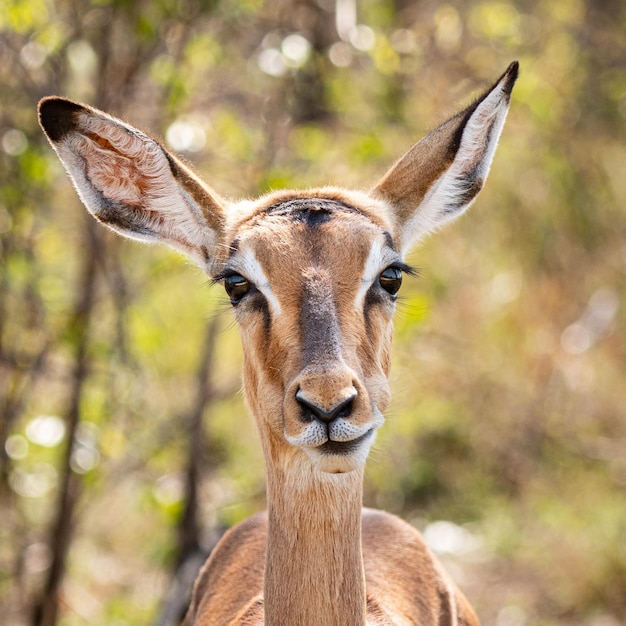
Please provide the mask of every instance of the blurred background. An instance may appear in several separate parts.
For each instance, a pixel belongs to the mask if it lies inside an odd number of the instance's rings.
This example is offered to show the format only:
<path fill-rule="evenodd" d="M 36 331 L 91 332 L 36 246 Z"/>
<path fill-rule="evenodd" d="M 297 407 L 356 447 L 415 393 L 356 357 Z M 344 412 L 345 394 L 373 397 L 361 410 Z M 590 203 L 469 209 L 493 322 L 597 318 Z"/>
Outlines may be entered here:
<path fill-rule="evenodd" d="M 36 123 L 37 99 L 54 93 L 96 105 L 162 138 L 224 196 L 244 197 L 283 187 L 334 184 L 368 189 L 416 139 L 465 105 L 517 58 L 522 65 L 509 116 L 487 186 L 468 215 L 427 242 L 410 257 L 421 277 L 405 281 L 397 317 L 392 384 L 395 398 L 368 465 L 365 503 L 399 514 L 419 527 L 471 600 L 485 625 L 626 625 L 626 141 L 626 4 L 618 0 L 449 0 L 111 0 L 4 0 L 0 7 L 0 597 L 2 622 L 8 625 L 176 624 L 198 564 L 222 530 L 264 507 L 263 461 L 254 426 L 240 395 L 240 346 L 223 291 L 172 251 L 119 240 L 89 219 Z"/>

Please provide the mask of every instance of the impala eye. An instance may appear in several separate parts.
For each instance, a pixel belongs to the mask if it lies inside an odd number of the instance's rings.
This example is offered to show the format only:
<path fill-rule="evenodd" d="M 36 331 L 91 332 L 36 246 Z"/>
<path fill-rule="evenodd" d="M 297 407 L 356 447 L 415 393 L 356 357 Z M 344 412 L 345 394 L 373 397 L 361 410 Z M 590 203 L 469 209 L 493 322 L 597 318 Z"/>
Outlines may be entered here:
<path fill-rule="evenodd" d="M 391 295 L 395 297 L 402 283 L 402 271 L 397 267 L 392 266 L 384 270 L 379 277 L 379 283 L 381 287 Z"/>
<path fill-rule="evenodd" d="M 240 274 L 232 274 L 224 277 L 224 287 L 230 299 L 231 304 L 235 305 L 239 303 L 244 296 L 250 291 L 250 282 Z"/>

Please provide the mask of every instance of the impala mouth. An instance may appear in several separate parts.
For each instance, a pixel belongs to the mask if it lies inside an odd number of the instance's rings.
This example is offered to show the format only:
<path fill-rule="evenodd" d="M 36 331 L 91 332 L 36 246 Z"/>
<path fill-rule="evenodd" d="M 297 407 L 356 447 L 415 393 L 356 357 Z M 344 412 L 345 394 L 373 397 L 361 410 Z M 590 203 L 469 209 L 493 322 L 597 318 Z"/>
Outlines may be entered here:
<path fill-rule="evenodd" d="M 354 453 L 361 445 L 363 443 L 373 435 L 375 429 L 371 429 L 361 436 L 349 441 L 337 441 L 329 439 L 324 443 L 315 449 L 325 455 L 348 455 Z"/>

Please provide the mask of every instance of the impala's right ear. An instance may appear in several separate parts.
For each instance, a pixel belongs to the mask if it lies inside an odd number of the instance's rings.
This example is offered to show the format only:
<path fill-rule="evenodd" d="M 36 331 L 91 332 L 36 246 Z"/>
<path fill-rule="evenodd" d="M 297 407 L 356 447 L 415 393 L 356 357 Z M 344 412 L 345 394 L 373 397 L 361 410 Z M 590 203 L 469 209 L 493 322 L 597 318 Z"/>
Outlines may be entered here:
<path fill-rule="evenodd" d="M 215 193 L 161 145 L 140 131 L 96 109 L 58 97 L 47 97 L 39 102 L 39 118 L 42 128 L 66 169 L 84 205 L 95 218 L 122 235 L 148 242 L 163 242 L 181 250 L 211 274 L 226 221 L 224 204 Z"/>

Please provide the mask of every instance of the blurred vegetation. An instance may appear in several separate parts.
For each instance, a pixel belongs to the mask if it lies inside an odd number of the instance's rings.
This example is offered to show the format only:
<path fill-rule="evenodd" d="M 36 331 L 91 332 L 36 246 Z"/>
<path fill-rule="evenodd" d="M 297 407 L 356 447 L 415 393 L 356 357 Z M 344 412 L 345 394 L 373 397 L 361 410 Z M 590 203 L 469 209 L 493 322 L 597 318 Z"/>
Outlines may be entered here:
<path fill-rule="evenodd" d="M 617 0 L 484 0 L 475 2 L 418 0 L 259 0 L 4 0 L 0 8 L 0 606 L 5 624 L 164 624 L 163 603 L 183 557 L 209 549 L 214 533 L 264 507 L 263 463 L 254 427 L 239 397 L 240 347 L 223 294 L 173 252 L 120 241 L 90 221 L 36 124 L 37 99 L 53 93 L 89 102 L 162 137 L 222 193 L 239 198 L 286 186 L 335 184 L 367 189 L 414 140 L 461 106 L 517 57 L 523 70 L 489 181 L 469 216 L 429 241 L 410 259 L 421 268 L 421 278 L 406 282 L 397 318 L 393 383 L 395 400 L 368 466 L 365 503 L 394 511 L 418 525 L 474 603 L 485 624 L 618 626 L 626 614 L 626 214 L 626 4 Z"/>

